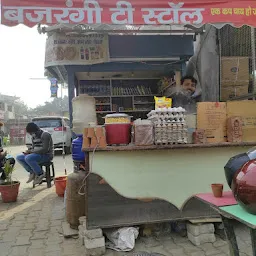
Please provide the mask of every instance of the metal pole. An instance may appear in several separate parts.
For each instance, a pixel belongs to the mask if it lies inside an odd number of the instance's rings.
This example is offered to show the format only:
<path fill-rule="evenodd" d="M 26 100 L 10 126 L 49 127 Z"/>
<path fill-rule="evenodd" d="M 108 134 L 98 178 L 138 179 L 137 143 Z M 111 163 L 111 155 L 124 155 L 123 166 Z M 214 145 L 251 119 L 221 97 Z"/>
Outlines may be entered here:
<path fill-rule="evenodd" d="M 253 96 L 253 100 L 255 100 L 255 98 L 254 94 L 256 90 L 256 65 L 255 58 L 256 60 L 255 44 L 255 31 L 254 27 L 251 27 L 251 42 L 252 56 L 252 60 L 253 82 L 253 87 L 252 92 Z"/>

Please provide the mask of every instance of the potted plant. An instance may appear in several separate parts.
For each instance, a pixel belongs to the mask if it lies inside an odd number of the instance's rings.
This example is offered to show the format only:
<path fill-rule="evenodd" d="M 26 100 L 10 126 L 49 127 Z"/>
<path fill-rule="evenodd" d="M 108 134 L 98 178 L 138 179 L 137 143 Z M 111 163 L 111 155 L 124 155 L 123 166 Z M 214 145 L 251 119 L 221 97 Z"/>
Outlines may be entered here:
<path fill-rule="evenodd" d="M 4 165 L 4 169 L 3 167 L 6 177 L 6 178 L 5 182 L 0 185 L 0 192 L 2 197 L 2 201 L 5 203 L 16 202 L 17 200 L 18 194 L 19 192 L 20 182 L 12 180 L 12 176 L 14 169 L 15 169 L 13 165 L 7 160 Z"/>

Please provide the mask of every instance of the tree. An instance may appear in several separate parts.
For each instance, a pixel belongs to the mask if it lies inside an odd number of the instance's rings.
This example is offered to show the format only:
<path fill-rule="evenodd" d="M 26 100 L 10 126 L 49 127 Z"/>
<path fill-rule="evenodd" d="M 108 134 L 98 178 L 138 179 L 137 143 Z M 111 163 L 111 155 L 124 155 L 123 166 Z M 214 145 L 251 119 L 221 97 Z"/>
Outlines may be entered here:
<path fill-rule="evenodd" d="M 19 117 L 20 116 L 28 116 L 29 112 L 29 108 L 28 107 L 22 100 L 19 99 L 13 102 L 14 107 L 14 111 L 15 115 Z"/>
<path fill-rule="evenodd" d="M 44 105 L 39 105 L 39 106 L 35 108 L 30 110 L 30 114 L 33 116 L 45 116 L 50 114 L 53 115 L 62 115 L 63 113 L 63 111 L 68 111 L 68 97 L 66 96 L 65 95 L 63 99 L 59 98 L 54 98 L 54 100 L 50 102 L 45 102 Z"/>

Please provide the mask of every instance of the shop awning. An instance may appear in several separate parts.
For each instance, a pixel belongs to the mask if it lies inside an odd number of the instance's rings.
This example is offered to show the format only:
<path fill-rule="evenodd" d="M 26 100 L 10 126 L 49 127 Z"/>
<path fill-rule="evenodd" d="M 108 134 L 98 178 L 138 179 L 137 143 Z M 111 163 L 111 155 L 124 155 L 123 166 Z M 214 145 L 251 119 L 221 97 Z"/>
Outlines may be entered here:
<path fill-rule="evenodd" d="M 131 0 L 127 1 L 109 0 L 46 0 L 42 1 L 32 0 L 1 0 L 1 23 L 8 26 L 14 26 L 18 24 L 24 24 L 31 27 L 37 24 L 53 25 L 58 23 L 63 24 L 104 24 L 127 25 L 153 25 L 190 24 L 198 27 L 204 24 L 212 24 L 217 26 L 221 26 L 227 23 L 237 27 L 244 25 L 248 25 L 256 27 L 256 2 L 252 0 L 251 1 L 239 0 L 183 0 L 182 2 L 163 0 Z"/>

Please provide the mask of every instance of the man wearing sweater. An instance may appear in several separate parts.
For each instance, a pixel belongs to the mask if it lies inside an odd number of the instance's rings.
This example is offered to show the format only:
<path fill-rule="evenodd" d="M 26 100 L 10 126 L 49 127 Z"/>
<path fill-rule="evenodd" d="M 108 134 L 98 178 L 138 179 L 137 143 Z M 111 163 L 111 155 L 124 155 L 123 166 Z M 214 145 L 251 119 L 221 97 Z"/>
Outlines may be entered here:
<path fill-rule="evenodd" d="M 26 132 L 32 136 L 32 147 L 26 151 L 21 154 L 17 156 L 17 160 L 24 168 L 29 174 L 29 178 L 27 183 L 34 181 L 34 184 L 40 184 L 43 179 L 44 179 L 45 175 L 40 166 L 41 163 L 49 162 L 53 159 L 54 153 L 53 143 L 52 139 L 51 134 L 42 130 L 34 123 L 28 123 L 26 128 Z"/>

